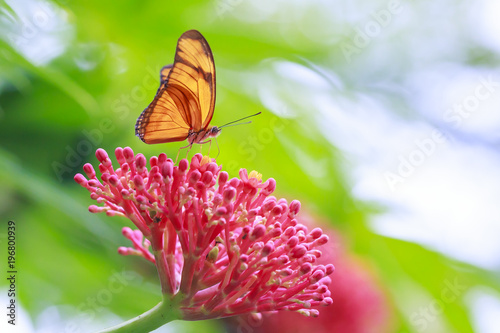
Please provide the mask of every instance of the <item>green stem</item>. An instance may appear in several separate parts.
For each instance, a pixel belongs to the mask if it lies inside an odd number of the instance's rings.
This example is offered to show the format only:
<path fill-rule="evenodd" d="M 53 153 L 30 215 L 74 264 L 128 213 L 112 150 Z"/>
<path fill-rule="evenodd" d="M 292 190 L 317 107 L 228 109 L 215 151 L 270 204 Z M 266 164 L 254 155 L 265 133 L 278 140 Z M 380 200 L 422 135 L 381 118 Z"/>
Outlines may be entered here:
<path fill-rule="evenodd" d="M 101 333 L 138 333 L 149 332 L 156 329 L 173 320 L 180 319 L 180 313 L 177 301 L 163 298 L 164 300 L 148 311 L 132 319 L 120 324 L 98 332 Z"/>

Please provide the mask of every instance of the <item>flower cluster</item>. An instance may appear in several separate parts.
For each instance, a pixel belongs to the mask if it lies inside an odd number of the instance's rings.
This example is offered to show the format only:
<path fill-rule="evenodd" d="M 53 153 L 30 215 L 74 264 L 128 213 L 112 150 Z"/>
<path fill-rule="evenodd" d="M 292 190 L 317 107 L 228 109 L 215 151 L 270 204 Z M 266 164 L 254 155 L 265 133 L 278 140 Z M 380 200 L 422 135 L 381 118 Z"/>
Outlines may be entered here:
<path fill-rule="evenodd" d="M 99 205 L 89 206 L 90 213 L 104 212 L 109 216 L 124 216 L 131 220 L 139 230 L 123 229 L 123 235 L 133 243 L 131 248 L 119 247 L 119 254 L 142 256 L 157 266 L 163 295 L 177 301 L 180 319 L 191 320 L 225 317 L 244 313 L 283 310 L 296 311 L 308 316 L 318 316 L 318 311 L 312 307 L 333 303 L 327 286 L 334 269 L 333 264 L 317 264 L 321 253 L 317 248 L 329 240 L 319 227 L 311 230 L 295 220 L 301 204 L 297 201 L 288 202 L 271 196 L 276 186 L 274 178 L 262 182 L 261 175 L 253 170 L 249 175 L 245 169 L 240 170 L 238 178 L 231 178 L 212 160 L 197 153 L 190 162 L 183 158 L 177 167 L 164 153 L 150 158 L 148 170 L 146 158 L 141 154 L 134 155 L 132 148 L 116 148 L 115 154 L 120 168 L 114 169 L 107 153 L 102 149 L 97 149 L 96 156 L 99 161 L 100 180 L 91 164 L 84 165 L 85 176 L 77 173 L 75 181 L 90 191 L 92 197 Z"/>

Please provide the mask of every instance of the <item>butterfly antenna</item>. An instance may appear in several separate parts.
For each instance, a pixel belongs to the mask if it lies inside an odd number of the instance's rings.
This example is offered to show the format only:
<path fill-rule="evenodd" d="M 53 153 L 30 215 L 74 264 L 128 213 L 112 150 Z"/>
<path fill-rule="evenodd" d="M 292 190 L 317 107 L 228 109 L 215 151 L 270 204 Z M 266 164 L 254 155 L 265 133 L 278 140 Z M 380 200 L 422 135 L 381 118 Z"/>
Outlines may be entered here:
<path fill-rule="evenodd" d="M 250 121 L 242 123 L 231 124 L 229 126 L 228 124 L 224 125 L 221 127 L 218 128 L 221 129 L 223 127 L 228 127 L 240 125 L 249 124 L 252 122 Z"/>
<path fill-rule="evenodd" d="M 228 125 L 236 123 L 241 121 L 242 120 L 252 117 L 256 116 L 262 113 L 263 112 L 258 112 L 258 113 L 248 116 L 245 117 L 228 123 L 224 125 L 219 127 L 219 128 L 228 127 Z M 243 124 L 251 123 L 252 122 L 247 122 Z M 236 125 L 240 125 L 242 124 L 238 124 Z"/>

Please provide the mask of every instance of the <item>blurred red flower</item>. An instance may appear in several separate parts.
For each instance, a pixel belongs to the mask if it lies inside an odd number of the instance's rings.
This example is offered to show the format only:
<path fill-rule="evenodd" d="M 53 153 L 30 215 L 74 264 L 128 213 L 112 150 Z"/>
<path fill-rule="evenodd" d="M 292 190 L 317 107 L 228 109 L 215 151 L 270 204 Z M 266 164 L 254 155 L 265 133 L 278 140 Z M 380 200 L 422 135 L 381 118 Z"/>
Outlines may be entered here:
<path fill-rule="evenodd" d="M 386 294 L 368 265 L 348 253 L 342 243 L 341 238 L 335 231 L 323 231 L 328 235 L 331 241 L 320 248 L 322 256 L 317 262 L 335 262 L 336 270 L 330 277 L 332 281 L 329 286 L 333 302 L 330 306 L 321 308 L 319 316 L 315 318 L 307 317 L 288 311 L 281 311 L 273 313 L 249 314 L 226 319 L 227 332 L 248 333 L 302 333 L 306 332 L 323 333 L 377 333 L 392 332 L 392 310 Z M 301 223 L 310 226 L 309 219 L 301 219 Z M 328 229 L 322 225 L 323 230 Z"/>

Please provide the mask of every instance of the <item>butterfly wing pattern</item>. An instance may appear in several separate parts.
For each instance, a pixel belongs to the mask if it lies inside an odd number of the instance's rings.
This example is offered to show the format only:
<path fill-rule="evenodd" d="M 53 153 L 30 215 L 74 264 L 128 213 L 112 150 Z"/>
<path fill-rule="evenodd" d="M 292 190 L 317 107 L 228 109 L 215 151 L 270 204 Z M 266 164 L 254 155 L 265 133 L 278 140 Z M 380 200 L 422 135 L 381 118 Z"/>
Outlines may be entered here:
<path fill-rule="evenodd" d="M 209 136 L 212 131 L 209 125 L 213 115 L 215 104 L 215 67 L 212 52 L 205 38 L 197 30 L 191 30 L 186 32 L 179 38 L 173 65 L 163 67 L 160 74 L 161 85 L 154 99 L 142 113 L 137 120 L 135 128 L 136 135 L 147 144 L 153 144 L 187 140 L 190 144 L 197 143 Z"/>

